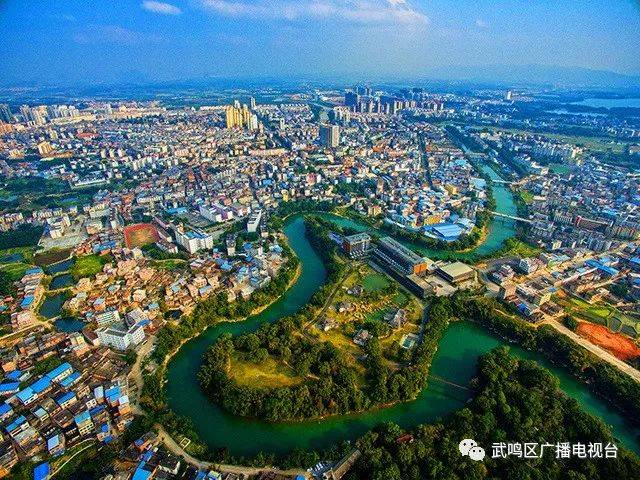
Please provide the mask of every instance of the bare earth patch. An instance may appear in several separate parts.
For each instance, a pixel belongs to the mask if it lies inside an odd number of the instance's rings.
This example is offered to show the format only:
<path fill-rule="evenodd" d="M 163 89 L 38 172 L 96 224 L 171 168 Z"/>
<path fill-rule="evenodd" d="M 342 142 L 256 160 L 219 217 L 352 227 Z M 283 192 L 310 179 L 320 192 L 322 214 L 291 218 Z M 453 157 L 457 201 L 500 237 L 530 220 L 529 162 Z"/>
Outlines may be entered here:
<path fill-rule="evenodd" d="M 582 337 L 599 346 L 607 350 L 621 360 L 629 360 L 634 358 L 640 356 L 640 348 L 630 339 L 620 334 L 611 332 L 607 327 L 586 322 L 579 322 L 576 332 Z"/>

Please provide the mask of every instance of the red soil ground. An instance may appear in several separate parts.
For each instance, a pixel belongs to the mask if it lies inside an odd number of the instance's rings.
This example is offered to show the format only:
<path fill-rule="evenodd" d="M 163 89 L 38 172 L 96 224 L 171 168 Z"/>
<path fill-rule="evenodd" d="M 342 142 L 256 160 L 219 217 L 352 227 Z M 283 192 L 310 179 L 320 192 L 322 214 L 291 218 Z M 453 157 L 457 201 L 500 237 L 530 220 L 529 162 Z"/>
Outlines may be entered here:
<path fill-rule="evenodd" d="M 621 360 L 628 360 L 640 356 L 640 349 L 632 340 L 621 334 L 611 332 L 607 327 L 586 322 L 579 322 L 576 332 L 582 337 L 599 346 L 607 350 Z"/>

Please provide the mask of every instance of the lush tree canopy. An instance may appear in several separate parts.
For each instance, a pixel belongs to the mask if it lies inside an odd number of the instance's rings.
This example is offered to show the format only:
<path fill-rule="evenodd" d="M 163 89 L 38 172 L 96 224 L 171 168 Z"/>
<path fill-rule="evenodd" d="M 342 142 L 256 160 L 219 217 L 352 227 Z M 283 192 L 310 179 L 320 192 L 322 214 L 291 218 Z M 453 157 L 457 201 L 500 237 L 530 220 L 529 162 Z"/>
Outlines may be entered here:
<path fill-rule="evenodd" d="M 520 360 L 509 355 L 507 348 L 501 347 L 481 357 L 473 385 L 477 393 L 470 404 L 442 422 L 420 426 L 407 433 L 394 424 L 384 424 L 369 432 L 356 442 L 363 455 L 345 478 L 350 480 L 361 479 L 409 480 L 430 479 L 558 479 L 639 478 L 640 461 L 638 457 L 618 446 L 617 458 L 582 459 L 575 457 L 560 460 L 556 458 L 555 445 L 560 442 L 581 443 L 615 443 L 610 431 L 602 421 L 583 411 L 576 401 L 564 395 L 558 388 L 558 380 L 547 370 L 528 360 Z M 506 458 L 492 458 L 492 444 L 502 442 L 531 442 L 540 444 L 549 443 L 555 447 L 545 449 L 542 458 L 527 459 L 510 456 Z M 464 438 L 473 438 L 488 454 L 482 462 L 475 462 L 459 453 L 458 444 Z"/>

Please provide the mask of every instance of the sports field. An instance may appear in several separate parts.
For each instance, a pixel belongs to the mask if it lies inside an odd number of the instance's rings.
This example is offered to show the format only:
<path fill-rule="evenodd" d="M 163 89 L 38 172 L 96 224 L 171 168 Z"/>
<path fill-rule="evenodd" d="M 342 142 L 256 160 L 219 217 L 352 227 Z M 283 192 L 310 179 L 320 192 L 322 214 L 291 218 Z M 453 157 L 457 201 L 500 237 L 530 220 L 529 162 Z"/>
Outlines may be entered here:
<path fill-rule="evenodd" d="M 148 244 L 154 243 L 159 240 L 159 236 L 156 227 L 147 223 L 140 223 L 127 226 L 124 229 L 125 244 L 128 248 L 141 247 Z"/>

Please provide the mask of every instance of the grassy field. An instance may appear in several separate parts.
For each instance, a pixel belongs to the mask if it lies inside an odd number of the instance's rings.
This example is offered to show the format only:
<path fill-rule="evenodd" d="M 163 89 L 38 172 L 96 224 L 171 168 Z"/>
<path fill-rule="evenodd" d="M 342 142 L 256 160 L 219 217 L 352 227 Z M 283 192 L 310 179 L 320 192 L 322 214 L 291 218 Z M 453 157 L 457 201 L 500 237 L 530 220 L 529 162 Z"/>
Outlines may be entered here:
<path fill-rule="evenodd" d="M 27 264 L 19 262 L 0 265 L 0 295 L 5 296 L 9 295 L 12 296 L 17 293 L 17 289 L 15 285 L 15 282 L 21 279 L 24 274 L 31 266 Z"/>
<path fill-rule="evenodd" d="M 0 264 L 19 262 L 27 263 L 30 264 L 34 262 L 34 247 L 14 247 L 0 250 Z"/>
<path fill-rule="evenodd" d="M 495 258 L 506 256 L 533 257 L 537 257 L 542 251 L 539 247 L 528 244 L 514 237 L 507 239 L 501 249 L 497 251 Z"/>
<path fill-rule="evenodd" d="M 337 321 L 338 327 L 325 332 L 318 329 L 313 329 L 313 334 L 321 341 L 329 341 L 338 348 L 347 353 L 352 362 L 364 373 L 360 360 L 363 353 L 362 348 L 353 343 L 353 337 L 362 324 L 368 322 L 384 322 L 384 315 L 399 308 L 406 309 L 408 321 L 403 327 L 390 331 L 390 334 L 379 339 L 384 350 L 395 342 L 399 342 L 404 334 L 418 332 L 423 306 L 420 301 L 385 275 L 374 270 L 366 264 L 361 264 L 349 276 L 344 282 L 340 291 L 336 293 L 332 303 L 324 316 Z M 353 311 L 337 312 L 337 306 L 341 301 L 353 305 Z M 360 284 L 365 292 L 359 297 L 353 293 L 353 288 Z"/>
<path fill-rule="evenodd" d="M 163 270 L 169 271 L 173 271 L 182 269 L 186 267 L 187 261 L 180 259 L 168 259 L 166 260 L 155 260 L 149 263 L 154 267 Z"/>
<path fill-rule="evenodd" d="M 270 388 L 296 385 L 302 382 L 302 378 L 297 376 L 290 367 L 269 357 L 264 361 L 258 363 L 247 361 L 236 355 L 232 358 L 230 370 L 230 377 L 234 379 L 238 384 L 255 387 L 256 386 L 261 386 Z"/>
<path fill-rule="evenodd" d="M 603 305 L 592 305 L 578 298 L 569 296 L 565 294 L 555 296 L 554 300 L 570 314 L 580 319 L 607 326 L 607 320 L 611 312 L 610 309 Z"/>
<path fill-rule="evenodd" d="M 534 202 L 533 201 L 533 194 L 532 194 L 526 190 L 522 189 L 518 190 L 518 192 L 519 196 L 525 204 L 529 205 Z"/>
<path fill-rule="evenodd" d="M 75 263 L 71 269 L 71 272 L 75 280 L 86 277 L 91 277 L 102 271 L 104 265 L 111 262 L 113 258 L 109 255 L 104 255 L 102 256 L 95 254 L 77 257 Z"/>
<path fill-rule="evenodd" d="M 0 265 L 0 269 L 7 275 L 11 282 L 14 282 L 21 279 L 26 271 L 27 270 L 32 267 L 32 265 L 20 262 L 19 262 Z"/>
<path fill-rule="evenodd" d="M 344 353 L 347 360 L 358 371 L 358 382 L 365 384 L 365 369 L 362 361 L 363 349 L 353 342 L 353 337 L 359 328 L 367 321 L 384 322 L 384 314 L 403 307 L 407 312 L 408 322 L 402 327 L 389 332 L 379 340 L 384 352 L 406 334 L 418 332 L 422 313 L 422 303 L 415 297 L 400 287 L 388 277 L 365 264 L 359 264 L 347 277 L 334 297 L 323 316 L 337 321 L 338 326 L 325 332 L 318 328 L 313 328 L 298 334 L 311 336 L 320 342 L 329 342 Z M 250 386 L 261 385 L 271 388 L 295 385 L 301 383 L 304 379 L 296 375 L 291 367 L 269 356 L 264 362 L 249 361 L 240 354 L 234 354 L 228 373 L 238 384 Z M 354 307 L 354 311 L 338 312 L 336 307 L 341 302 L 349 303 Z M 392 367 L 397 365 L 394 356 L 384 360 Z M 363 293 L 356 295 L 353 289 L 358 285 L 362 286 Z"/>
<path fill-rule="evenodd" d="M 563 175 L 569 173 L 571 170 L 571 166 L 565 164 L 559 163 L 551 163 L 549 166 L 550 171 L 554 173 L 562 174 Z"/>
<path fill-rule="evenodd" d="M 365 290 L 369 292 L 379 291 L 388 286 L 391 283 L 387 277 L 380 273 L 372 271 L 372 272 L 368 274 L 362 278 L 362 285 Z"/>

